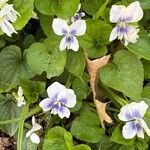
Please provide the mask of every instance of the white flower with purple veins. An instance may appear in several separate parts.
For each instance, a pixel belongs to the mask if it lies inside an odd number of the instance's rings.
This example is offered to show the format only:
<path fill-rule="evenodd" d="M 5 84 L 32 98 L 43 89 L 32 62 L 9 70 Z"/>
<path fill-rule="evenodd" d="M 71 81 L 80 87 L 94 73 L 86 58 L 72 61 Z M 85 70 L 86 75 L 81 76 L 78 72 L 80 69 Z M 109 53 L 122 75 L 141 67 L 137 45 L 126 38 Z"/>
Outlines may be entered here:
<path fill-rule="evenodd" d="M 75 15 L 71 17 L 71 22 L 73 22 L 80 19 L 85 16 L 85 13 L 83 12 L 79 12 L 81 8 L 81 2 L 78 6 L 78 8 L 75 14 L 73 14 Z"/>
<path fill-rule="evenodd" d="M 122 133 L 124 138 L 127 139 L 131 139 L 137 135 L 139 137 L 144 139 L 144 131 L 142 130 L 146 130 L 145 131 L 149 137 L 150 135 L 150 130 L 147 125 L 145 121 L 142 119 L 144 116 L 148 107 L 148 105 L 143 101 L 139 102 L 140 103 L 133 102 L 122 107 L 120 113 L 118 115 L 119 119 L 123 121 L 127 122 L 123 127 Z"/>
<path fill-rule="evenodd" d="M 57 18 L 56 18 L 53 20 L 52 27 L 54 31 L 57 35 L 63 36 L 63 38 L 60 43 L 60 46 L 59 47 L 61 51 L 65 50 L 66 48 L 68 49 L 72 49 L 74 51 L 78 51 L 79 47 L 79 44 L 77 39 L 76 36 L 81 36 L 85 34 L 86 30 L 86 24 L 85 20 L 78 20 L 74 22 L 69 26 L 67 22 L 67 21 Z"/>
<path fill-rule="evenodd" d="M 40 106 L 43 110 L 44 111 L 48 111 L 50 110 L 52 115 L 53 113 L 54 115 L 58 114 L 60 118 L 65 118 L 63 117 L 69 118 L 70 114 L 70 110 L 67 108 L 73 108 L 75 106 L 76 102 L 76 96 L 73 90 L 72 89 L 68 89 L 63 85 L 57 82 L 54 82 L 53 84 L 49 86 L 47 90 L 48 96 L 49 97 L 41 101 L 39 105 L 40 105 Z"/>
<path fill-rule="evenodd" d="M 30 140 L 34 143 L 39 144 L 40 142 L 40 138 L 39 137 L 35 132 L 41 129 L 43 127 L 41 126 L 35 122 L 35 118 L 36 117 L 32 116 L 32 129 L 30 130 L 26 133 L 26 137 L 30 137 Z"/>
<path fill-rule="evenodd" d="M 138 27 L 137 25 L 133 25 L 133 23 L 137 22 L 142 19 L 143 15 L 143 11 L 141 7 L 139 2 L 137 1 L 132 3 L 127 7 L 126 7 L 122 5 L 114 5 L 111 7 L 110 14 L 110 22 L 115 23 L 117 23 L 117 25 L 112 31 L 110 35 L 109 41 L 112 41 L 116 39 L 117 37 L 120 40 L 124 39 L 124 44 L 127 46 L 129 42 L 134 43 L 135 43 L 139 37 L 139 35 L 137 34 L 139 31 Z"/>

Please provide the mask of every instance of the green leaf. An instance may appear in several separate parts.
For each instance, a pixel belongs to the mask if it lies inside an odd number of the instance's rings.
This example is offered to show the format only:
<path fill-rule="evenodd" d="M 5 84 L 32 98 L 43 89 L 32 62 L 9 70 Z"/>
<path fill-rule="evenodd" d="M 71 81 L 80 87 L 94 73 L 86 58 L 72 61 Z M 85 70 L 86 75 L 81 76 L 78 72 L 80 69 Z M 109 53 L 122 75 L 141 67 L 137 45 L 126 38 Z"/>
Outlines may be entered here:
<path fill-rule="evenodd" d="M 136 43 L 130 44 L 127 46 L 128 50 L 129 50 L 137 55 L 142 58 L 147 59 L 145 60 L 150 60 L 150 49 L 149 51 L 150 45 L 150 38 L 147 36 L 143 36 L 139 38 Z"/>
<path fill-rule="evenodd" d="M 150 85 L 149 84 L 147 85 L 143 88 L 142 95 L 142 96 L 141 100 L 145 101 L 150 107 Z M 149 106 L 147 112 L 150 112 L 150 108 Z"/>
<path fill-rule="evenodd" d="M 149 61 L 142 59 L 142 61 L 144 69 L 144 78 L 149 79 L 150 79 L 150 61 Z"/>
<path fill-rule="evenodd" d="M 142 64 L 139 58 L 135 55 L 130 52 L 123 50 L 119 50 L 121 51 L 116 52 L 113 59 L 111 63 L 109 63 L 101 69 L 100 76 L 101 81 L 106 85 L 116 90 L 120 91 L 125 94 L 129 97 L 135 100 L 137 100 L 141 98 L 142 89 L 143 83 L 144 73 Z"/>
<path fill-rule="evenodd" d="M 18 118 L 20 115 L 21 109 L 17 107 L 18 106 L 14 103 L 15 102 L 6 97 L 0 94 L 0 115 L 1 113 L 0 118 L 0 122 L 6 120 L 15 119 L 13 118 Z M 18 128 L 18 123 L 9 123 L 11 124 L 0 125 L 0 127 L 2 130 L 4 132 L 10 135 L 11 136 L 13 136 L 16 132 Z"/>
<path fill-rule="evenodd" d="M 20 30 L 27 24 L 29 20 L 32 16 L 33 14 L 33 10 L 34 6 L 33 4 L 34 0 L 13 0 L 13 4 L 15 9 L 21 16 L 21 17 L 18 16 L 17 20 L 14 24 L 15 29 Z"/>
<path fill-rule="evenodd" d="M 82 112 L 80 116 L 76 118 L 75 119 L 72 124 L 71 129 L 71 131 L 72 135 L 76 137 L 77 139 L 85 141 L 90 143 L 94 143 L 98 142 L 105 137 L 104 135 L 104 131 L 101 127 L 100 129 L 100 124 L 98 114 L 97 116 L 96 112 L 86 111 L 84 112 Z"/>
<path fill-rule="evenodd" d="M 124 145 L 122 146 L 121 146 L 119 150 L 136 150 L 134 145 Z"/>
<path fill-rule="evenodd" d="M 82 7 L 85 12 L 91 15 L 92 15 L 96 14 L 99 9 L 105 1 L 106 0 L 95 0 L 97 1 L 89 0 L 83 0 L 82 3 Z"/>
<path fill-rule="evenodd" d="M 100 141 L 99 148 L 99 150 L 111 150 L 109 149 L 114 150 L 119 150 L 120 147 L 122 147 L 118 144 L 111 141 L 109 140 L 111 139 L 106 139 L 108 140 L 102 141 L 104 140 Z"/>
<path fill-rule="evenodd" d="M 30 46 L 28 50 L 27 51 L 27 61 L 30 67 L 34 74 L 38 74 L 39 75 L 43 72 L 45 71 L 47 73 L 47 77 L 50 78 L 56 76 L 58 76 L 63 72 L 66 61 L 66 57 L 65 52 L 61 52 L 57 46 L 59 46 L 54 42 L 53 42 L 52 38 L 44 41 L 44 43 L 36 43 Z"/>
<path fill-rule="evenodd" d="M 76 146 L 75 145 L 74 150 L 91 150 L 91 149 L 88 145 L 82 144 Z"/>
<path fill-rule="evenodd" d="M 150 7 L 150 1 L 148 0 L 139 0 L 140 3 L 143 9 L 146 10 L 148 9 L 149 11 Z"/>
<path fill-rule="evenodd" d="M 35 6 L 40 13 L 47 15 L 53 15 L 53 13 L 51 9 L 51 6 L 52 0 L 36 0 L 34 1 L 35 5 Z"/>
<path fill-rule="evenodd" d="M 44 138 L 43 150 L 49 150 L 47 149 L 54 150 L 73 150 L 73 146 L 72 137 L 70 133 L 63 128 L 61 127 L 56 126 L 56 127 L 53 128 L 49 130 L 47 134 L 46 135 L 45 140 Z"/>
<path fill-rule="evenodd" d="M 41 25 L 45 35 L 49 37 L 52 36 L 56 36 L 54 33 L 53 29 L 52 28 L 52 22 L 54 17 L 52 16 L 48 16 L 40 14 L 39 16 Z"/>
<path fill-rule="evenodd" d="M 107 48 L 106 46 L 109 42 L 109 36 L 112 29 L 112 27 L 110 25 L 103 21 L 96 19 L 88 19 L 86 20 L 87 24 L 87 30 L 85 35 L 84 36 L 79 38 L 80 46 L 85 48 L 85 49 L 87 52 L 89 57 L 94 58 L 100 57 L 106 54 L 107 52 Z"/>
<path fill-rule="evenodd" d="M 27 101 L 32 103 L 37 101 L 39 97 L 39 95 L 40 95 L 44 92 L 45 84 L 44 82 L 38 81 L 25 80 L 21 80 L 21 86 L 23 90 L 25 97 L 27 100 Z"/>
<path fill-rule="evenodd" d="M 80 49 L 78 52 L 68 51 L 67 55 L 67 59 L 66 66 L 65 66 L 67 70 L 76 76 L 81 77 L 83 74 L 85 67 L 85 59 L 84 52 Z"/>
<path fill-rule="evenodd" d="M 89 79 L 86 74 L 83 74 L 82 78 L 75 77 L 72 83 L 72 87 L 77 97 L 77 99 L 83 100 L 81 99 L 86 99 L 86 98 L 90 92 L 89 86 L 88 85 Z"/>
<path fill-rule="evenodd" d="M 125 145 L 129 145 L 134 144 L 134 139 L 127 139 L 123 138 L 122 132 L 122 128 L 121 125 L 118 125 L 113 132 L 111 137 L 110 140 L 116 143 Z"/>
<path fill-rule="evenodd" d="M 26 36 L 23 42 L 23 46 L 25 49 L 29 48 L 29 46 L 33 44 L 34 42 L 35 44 L 35 39 L 33 35 L 30 34 Z"/>
<path fill-rule="evenodd" d="M 34 76 L 33 75 L 30 69 L 26 62 L 25 54 L 23 57 L 20 48 L 12 45 L 5 48 L 4 48 L 0 54 L 0 86 L 0 90 L 1 92 L 8 91 L 18 85 L 19 85 L 19 81 L 21 78 L 25 78 L 28 79 Z"/>
<path fill-rule="evenodd" d="M 54 12 L 56 16 L 61 18 L 64 19 L 70 19 L 76 12 L 78 8 L 78 6 L 80 1 L 78 0 L 72 0 L 74 1 L 66 0 L 60 0 L 62 1 L 58 0 L 54 0 L 56 1 L 52 1 L 51 6 L 51 10 Z"/>

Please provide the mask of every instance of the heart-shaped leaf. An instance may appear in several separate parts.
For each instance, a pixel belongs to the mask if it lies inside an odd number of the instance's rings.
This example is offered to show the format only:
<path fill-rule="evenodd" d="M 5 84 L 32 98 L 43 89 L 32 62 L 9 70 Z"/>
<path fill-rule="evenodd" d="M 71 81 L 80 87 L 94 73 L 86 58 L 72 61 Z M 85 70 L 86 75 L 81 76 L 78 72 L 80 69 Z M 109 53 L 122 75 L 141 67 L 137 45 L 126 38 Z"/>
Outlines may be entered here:
<path fill-rule="evenodd" d="M 100 78 L 103 83 L 108 86 L 116 90 L 120 91 L 125 94 L 129 97 L 135 100 L 137 100 L 141 98 L 142 89 L 144 77 L 144 73 L 143 66 L 139 58 L 135 55 L 130 52 L 123 50 L 119 51 L 114 55 L 114 58 L 111 63 L 108 64 L 101 69 L 100 74 Z"/>

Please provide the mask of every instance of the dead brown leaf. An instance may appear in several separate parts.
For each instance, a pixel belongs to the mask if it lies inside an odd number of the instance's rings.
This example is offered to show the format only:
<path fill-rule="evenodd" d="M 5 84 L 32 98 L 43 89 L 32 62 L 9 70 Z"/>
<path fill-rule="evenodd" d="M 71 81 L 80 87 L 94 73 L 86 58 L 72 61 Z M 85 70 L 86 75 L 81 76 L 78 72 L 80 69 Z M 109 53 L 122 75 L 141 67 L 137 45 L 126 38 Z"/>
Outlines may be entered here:
<path fill-rule="evenodd" d="M 110 56 L 111 55 L 104 56 L 100 58 L 96 59 L 92 61 L 89 59 L 88 58 L 86 54 L 87 67 L 88 71 L 88 72 L 91 78 L 90 80 L 90 84 L 92 89 L 93 94 L 93 98 L 97 111 L 98 114 L 102 125 L 104 128 L 103 122 L 106 121 L 106 122 L 111 124 L 113 122 L 111 118 L 110 118 L 106 112 L 106 107 L 107 103 L 100 102 L 102 101 L 97 99 L 96 98 L 97 93 L 99 90 L 98 83 L 98 79 L 97 79 L 100 68 L 104 66 L 108 63 Z"/>

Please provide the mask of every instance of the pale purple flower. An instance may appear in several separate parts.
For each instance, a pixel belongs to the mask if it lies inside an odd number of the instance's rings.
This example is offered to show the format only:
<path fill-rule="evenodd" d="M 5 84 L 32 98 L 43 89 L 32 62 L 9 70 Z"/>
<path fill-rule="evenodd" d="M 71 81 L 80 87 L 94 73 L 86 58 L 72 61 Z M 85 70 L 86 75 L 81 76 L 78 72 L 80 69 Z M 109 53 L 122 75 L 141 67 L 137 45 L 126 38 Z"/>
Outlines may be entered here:
<path fill-rule="evenodd" d="M 129 42 L 134 43 L 135 43 L 139 37 L 139 35 L 137 34 L 139 31 L 138 27 L 137 25 L 133 25 L 134 22 L 137 22 L 142 19 L 143 15 L 143 11 L 141 7 L 139 2 L 137 1 L 132 3 L 127 7 L 126 7 L 122 5 L 114 5 L 111 7 L 110 14 L 110 22 L 115 23 L 117 23 L 117 25 L 112 31 L 110 35 L 109 41 L 112 41 L 116 39 L 117 37 L 120 40 L 124 39 L 124 44 L 127 46 Z"/>
<path fill-rule="evenodd" d="M 146 130 L 145 131 L 149 137 L 150 135 L 150 130 L 147 125 L 145 121 L 142 119 L 144 116 L 148 107 L 148 105 L 143 101 L 139 102 L 140 103 L 133 102 L 122 107 L 120 113 L 118 115 L 119 119 L 123 121 L 127 122 L 123 127 L 122 133 L 124 138 L 127 139 L 131 139 L 137 135 L 139 137 L 144 139 L 144 131 L 142 130 Z"/>
<path fill-rule="evenodd" d="M 40 105 L 40 106 L 43 110 L 44 111 L 48 111 L 50 110 L 52 115 L 53 113 L 54 115 L 58 114 L 60 118 L 65 118 L 63 117 L 69 118 L 70 114 L 70 110 L 67 108 L 73 108 L 75 106 L 76 102 L 76 96 L 73 90 L 72 89 L 68 89 L 63 85 L 57 82 L 55 82 L 47 88 L 48 98 L 45 99 L 41 101 L 39 105 Z"/>
<path fill-rule="evenodd" d="M 85 13 L 83 12 L 79 12 L 81 8 L 81 2 L 78 6 L 78 8 L 75 14 L 73 14 L 75 15 L 71 17 L 71 22 L 74 22 L 81 19 L 81 18 L 85 16 Z"/>
<path fill-rule="evenodd" d="M 63 38 L 60 43 L 60 46 L 59 47 L 61 51 L 65 50 L 66 48 L 68 49 L 72 49 L 74 51 L 78 51 L 79 47 L 79 44 L 77 39 L 76 36 L 81 36 L 85 34 L 86 28 L 86 24 L 85 20 L 78 20 L 74 22 L 69 26 L 67 21 L 57 18 L 56 18 L 53 20 L 52 27 L 54 31 L 57 35 L 63 36 Z"/>

